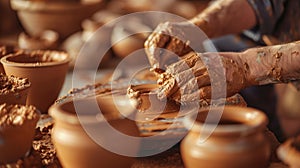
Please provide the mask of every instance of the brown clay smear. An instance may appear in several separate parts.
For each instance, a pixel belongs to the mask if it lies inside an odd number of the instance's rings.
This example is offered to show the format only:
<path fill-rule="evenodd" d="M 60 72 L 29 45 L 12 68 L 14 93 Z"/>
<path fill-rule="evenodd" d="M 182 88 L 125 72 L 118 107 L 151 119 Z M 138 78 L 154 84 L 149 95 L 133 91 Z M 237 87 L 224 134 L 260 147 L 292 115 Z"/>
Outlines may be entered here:
<path fill-rule="evenodd" d="M 13 76 L 7 76 L 3 74 L 0 74 L 0 94 L 4 95 L 2 94 L 14 93 L 21 90 L 29 87 L 30 86 L 30 82 L 29 81 L 27 78 L 21 78 Z"/>
<path fill-rule="evenodd" d="M 33 120 L 38 118 L 39 116 L 39 114 L 34 106 L 29 105 L 23 106 L 25 105 L 6 105 L 5 103 L 0 105 L 0 129 L 1 127 L 17 125 L 22 125 L 25 121 L 29 120 Z"/>

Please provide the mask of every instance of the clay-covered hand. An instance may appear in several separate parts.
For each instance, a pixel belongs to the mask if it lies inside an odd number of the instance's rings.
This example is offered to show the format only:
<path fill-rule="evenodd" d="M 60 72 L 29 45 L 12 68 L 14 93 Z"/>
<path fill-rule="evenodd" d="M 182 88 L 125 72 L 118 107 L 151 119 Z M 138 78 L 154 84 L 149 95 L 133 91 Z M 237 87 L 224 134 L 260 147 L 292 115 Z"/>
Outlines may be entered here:
<path fill-rule="evenodd" d="M 152 68 L 156 68 L 165 69 L 165 66 L 178 61 L 179 57 L 191 51 L 190 44 L 195 42 L 200 43 L 200 39 L 196 39 L 195 34 L 201 34 L 198 33 L 199 29 L 193 24 L 189 22 L 178 22 L 176 23 L 166 22 L 158 25 L 154 32 L 149 36 L 144 45 L 145 46 L 145 50 Z"/>
<path fill-rule="evenodd" d="M 240 58 L 240 53 L 206 53 L 202 54 L 191 52 L 184 56 L 181 60 L 168 66 L 165 73 L 161 74 L 158 83 L 160 86 L 158 97 L 161 98 L 168 97 L 180 103 L 198 101 L 201 99 L 212 99 L 212 87 L 214 95 L 213 98 L 223 98 L 231 96 L 238 92 L 244 88 L 251 85 L 248 79 L 248 75 L 247 66 L 243 65 L 242 61 Z"/>

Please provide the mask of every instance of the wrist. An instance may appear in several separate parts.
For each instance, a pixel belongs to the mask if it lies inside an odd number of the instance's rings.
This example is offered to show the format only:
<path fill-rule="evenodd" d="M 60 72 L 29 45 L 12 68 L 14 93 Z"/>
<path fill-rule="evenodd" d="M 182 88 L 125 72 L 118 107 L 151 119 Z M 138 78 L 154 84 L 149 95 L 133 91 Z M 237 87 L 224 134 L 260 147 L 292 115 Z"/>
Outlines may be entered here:
<path fill-rule="evenodd" d="M 253 54 L 251 50 L 247 50 L 238 54 L 239 59 L 243 67 L 245 78 L 246 83 L 246 87 L 257 85 L 259 85 L 259 81 L 257 79 L 261 78 L 260 77 L 259 70 L 256 70 L 260 68 L 255 64 L 256 61 L 254 59 Z"/>
<path fill-rule="evenodd" d="M 189 20 L 192 23 L 202 30 L 207 36 L 209 38 L 211 38 L 215 36 L 214 34 L 214 30 L 213 27 L 211 27 L 209 23 L 206 18 L 202 15 L 204 14 L 201 14 Z"/>

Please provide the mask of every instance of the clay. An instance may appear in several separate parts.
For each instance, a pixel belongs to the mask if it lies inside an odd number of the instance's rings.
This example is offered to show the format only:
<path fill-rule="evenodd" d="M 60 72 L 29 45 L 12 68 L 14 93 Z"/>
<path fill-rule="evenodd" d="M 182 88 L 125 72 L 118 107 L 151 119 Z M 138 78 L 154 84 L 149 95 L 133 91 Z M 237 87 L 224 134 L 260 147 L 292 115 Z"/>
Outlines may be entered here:
<path fill-rule="evenodd" d="M 247 72 L 239 59 L 238 55 L 232 54 L 238 58 L 233 59 L 229 58 L 228 53 L 206 53 L 202 54 L 193 52 L 190 52 L 182 57 L 182 59 L 177 62 L 170 65 L 166 68 L 166 71 L 159 75 L 158 84 L 160 85 L 158 95 L 160 99 L 167 97 L 179 103 L 183 103 L 206 100 L 211 98 L 212 86 L 211 80 L 215 79 L 221 79 L 217 81 L 215 80 L 214 87 L 215 98 L 219 99 L 232 96 L 238 92 L 242 89 L 248 86 L 249 84 L 246 78 Z M 226 90 L 221 89 L 225 82 L 227 83 Z M 222 76 L 223 72 L 217 72 L 223 69 L 225 76 Z M 235 81 L 240 81 L 238 85 L 234 85 Z M 225 78 L 226 82 L 222 80 L 222 77 Z M 211 70 L 208 73 L 208 68 Z"/>
<path fill-rule="evenodd" d="M 131 99 L 136 101 L 137 102 L 136 107 L 140 112 L 145 113 L 153 113 L 151 114 L 158 113 L 165 113 L 176 112 L 180 109 L 180 105 L 175 103 L 174 101 L 165 99 L 163 100 L 158 99 L 157 94 L 158 89 L 158 85 L 154 84 L 144 84 L 140 85 L 131 85 L 127 90 L 127 96 Z"/>
<path fill-rule="evenodd" d="M 2 58 L 1 61 L 4 67 L 6 74 L 17 76 L 25 78 L 28 78 L 31 83 L 31 88 L 28 94 L 27 104 L 35 105 L 42 113 L 47 113 L 47 109 L 53 104 L 59 94 L 64 82 L 66 74 L 68 70 L 68 64 L 70 60 L 69 56 L 65 52 L 51 51 L 46 51 L 38 50 L 25 53 L 8 55 Z"/>
<path fill-rule="evenodd" d="M 264 135 L 264 131 L 266 128 L 267 118 L 262 112 L 252 108 L 231 106 L 225 106 L 220 121 L 211 121 L 205 124 L 205 128 L 203 123 L 206 119 L 208 112 L 213 115 L 213 113 L 218 114 L 222 108 L 211 108 L 210 112 L 206 109 L 200 109 L 198 113 L 187 117 L 184 122 L 187 128 L 192 128 L 181 144 L 181 152 L 185 167 L 189 168 L 198 167 L 205 167 L 210 168 L 217 167 L 221 168 L 234 167 L 245 167 L 250 168 L 254 167 L 263 168 L 268 166 L 270 155 L 270 148 L 268 140 Z M 210 129 L 217 123 L 217 127 L 213 130 Z M 197 117 L 195 122 L 193 125 L 194 117 Z M 207 136 L 207 139 L 199 139 Z"/>
<path fill-rule="evenodd" d="M 21 78 L 13 76 L 5 76 L 7 75 L 0 74 L 0 105 L 1 103 L 12 104 L 21 104 L 25 105 L 26 103 L 27 97 L 31 84 L 27 78 Z"/>
<path fill-rule="evenodd" d="M 24 156 L 30 150 L 31 146 L 34 136 L 36 123 L 39 120 L 40 114 L 35 107 L 31 106 L 17 105 L 12 105 L 0 104 L 0 132 L 1 136 L 0 139 L 2 143 L 0 145 L 0 164 L 3 164 L 13 162 Z"/>
<path fill-rule="evenodd" d="M 116 143 L 115 139 L 111 139 L 111 136 L 116 133 L 106 130 L 105 123 L 107 122 L 118 131 L 124 134 L 132 136 L 139 136 L 139 132 L 135 122 L 120 115 L 120 111 L 116 107 L 111 96 L 98 96 L 96 98 L 104 118 L 100 117 L 97 111 L 94 111 L 92 103 L 94 99 L 85 98 L 54 105 L 50 108 L 50 114 L 54 119 L 55 123 L 52 134 L 52 139 L 57 150 L 58 157 L 63 167 L 68 168 L 97 167 L 130 167 L 134 160 L 133 158 L 113 153 L 105 149 L 93 141 L 89 135 L 87 134 L 82 125 L 84 124 L 85 128 L 94 128 L 101 131 L 101 141 L 104 143 Z M 132 151 L 138 152 L 139 144 L 131 144 L 129 148 Z M 121 105 L 119 109 L 128 109 L 130 103 L 126 103 L 116 104 Z M 129 147 L 119 145 L 120 148 L 125 149 Z M 84 109 L 84 112 L 78 112 L 78 109 Z"/>

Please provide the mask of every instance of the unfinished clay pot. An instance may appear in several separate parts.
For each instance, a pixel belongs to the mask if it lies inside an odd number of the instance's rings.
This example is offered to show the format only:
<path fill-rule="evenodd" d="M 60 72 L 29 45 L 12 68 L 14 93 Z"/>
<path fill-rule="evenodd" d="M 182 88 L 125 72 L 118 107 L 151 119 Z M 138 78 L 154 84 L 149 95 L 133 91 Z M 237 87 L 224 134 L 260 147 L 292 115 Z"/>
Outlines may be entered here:
<path fill-rule="evenodd" d="M 64 2 L 50 1 L 34 1 L 30 0 L 26 1 L 22 0 L 11 0 L 11 5 L 13 9 L 17 11 L 18 16 L 22 24 L 26 31 L 32 36 L 37 36 L 46 30 L 53 30 L 59 33 L 60 37 L 64 39 L 70 35 L 80 30 L 81 21 L 84 19 L 89 17 L 95 12 L 103 7 L 103 0 L 83 1 Z"/>
<path fill-rule="evenodd" d="M 215 115 L 222 111 L 223 109 L 219 107 L 211 109 L 211 112 L 207 109 L 201 109 L 198 113 L 187 117 L 184 122 L 187 128 L 191 130 L 181 143 L 181 152 L 185 167 L 190 168 L 196 167 L 215 168 L 242 168 L 266 168 L 269 162 L 270 152 L 270 147 L 268 141 L 263 133 L 266 128 L 267 121 L 267 117 L 260 111 L 252 108 L 231 106 L 225 106 L 220 121 L 209 121 L 206 118 L 209 112 L 210 115 Z M 215 129 L 216 124 L 218 124 Z"/>
<path fill-rule="evenodd" d="M 7 76 L 3 74 L 0 74 L 0 104 L 4 103 L 9 104 L 20 104 L 25 105 L 26 103 L 27 97 L 30 87 L 31 83 L 29 82 L 27 78 L 22 78 L 11 76 Z"/>
<path fill-rule="evenodd" d="M 0 161 L 0 165 L 8 163 L 13 162 L 25 156 L 27 152 L 31 149 L 32 142 L 34 137 L 36 124 L 39 119 L 40 115 L 36 108 L 32 106 L 16 105 L 11 105 L 1 104 L 0 107 Z"/>
<path fill-rule="evenodd" d="M 68 64 L 70 60 L 68 55 L 64 52 L 52 51 L 38 51 L 40 50 L 26 53 L 15 54 L 7 55 L 0 60 L 4 67 L 6 74 L 11 75 L 28 78 L 31 83 L 31 88 L 28 95 L 27 104 L 33 105 L 37 107 L 42 113 L 47 113 L 48 108 L 52 105 L 57 98 L 63 85 L 68 68 Z"/>
<path fill-rule="evenodd" d="M 281 145 L 279 147 L 277 150 L 277 154 L 279 159 L 281 159 L 281 160 L 292 168 L 299 168 L 300 166 L 300 161 L 299 163 L 300 157 L 300 136 L 296 136 L 298 137 L 290 138 L 285 142 Z"/>
<path fill-rule="evenodd" d="M 107 150 L 107 146 L 111 145 L 118 150 L 125 151 L 130 150 L 132 153 L 137 154 L 139 147 L 139 143 L 132 143 L 129 145 L 123 145 L 123 139 L 116 135 L 115 131 L 130 136 L 139 136 L 139 131 L 134 121 L 128 119 L 121 115 L 118 109 L 126 109 L 129 116 L 134 110 L 126 100 L 122 98 L 120 99 L 117 98 L 113 100 L 112 95 L 106 96 L 97 96 L 95 100 L 94 97 L 81 99 L 77 99 L 59 104 L 56 104 L 51 107 L 49 111 L 51 116 L 54 118 L 55 122 L 52 135 L 52 139 L 57 150 L 58 157 L 63 167 L 68 168 L 78 168 L 87 167 L 91 168 L 95 167 L 108 167 L 113 168 L 126 167 L 130 167 L 134 160 L 134 157 L 123 156 L 116 152 Z M 95 141 L 97 135 L 99 136 L 101 144 Z M 98 132 L 97 134 L 91 134 L 90 130 Z M 104 143 L 106 147 L 102 147 Z M 110 128 L 116 129 L 113 131 Z M 120 106 L 117 109 L 116 106 Z"/>

